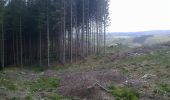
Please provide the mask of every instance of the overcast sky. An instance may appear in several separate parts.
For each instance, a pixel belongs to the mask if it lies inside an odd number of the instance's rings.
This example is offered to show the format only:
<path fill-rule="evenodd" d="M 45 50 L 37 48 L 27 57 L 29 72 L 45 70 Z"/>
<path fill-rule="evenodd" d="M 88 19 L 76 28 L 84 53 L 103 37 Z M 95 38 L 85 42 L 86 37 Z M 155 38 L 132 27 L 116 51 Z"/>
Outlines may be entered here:
<path fill-rule="evenodd" d="M 165 30 L 170 29 L 170 0 L 110 0 L 110 13 L 111 25 L 108 30 L 110 32 L 126 32 L 137 31 L 156 30 Z"/>

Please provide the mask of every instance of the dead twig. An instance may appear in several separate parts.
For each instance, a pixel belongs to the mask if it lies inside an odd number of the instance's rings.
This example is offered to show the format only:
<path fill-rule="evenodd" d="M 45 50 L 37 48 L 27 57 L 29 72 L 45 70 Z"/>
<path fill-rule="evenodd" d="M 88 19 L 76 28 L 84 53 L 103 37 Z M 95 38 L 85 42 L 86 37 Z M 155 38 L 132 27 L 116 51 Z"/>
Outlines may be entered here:
<path fill-rule="evenodd" d="M 96 86 L 97 86 L 108 93 L 111 93 L 111 90 L 108 89 L 103 86 L 97 82 L 95 83 L 91 86 L 87 88 L 89 89 L 94 88 Z"/>

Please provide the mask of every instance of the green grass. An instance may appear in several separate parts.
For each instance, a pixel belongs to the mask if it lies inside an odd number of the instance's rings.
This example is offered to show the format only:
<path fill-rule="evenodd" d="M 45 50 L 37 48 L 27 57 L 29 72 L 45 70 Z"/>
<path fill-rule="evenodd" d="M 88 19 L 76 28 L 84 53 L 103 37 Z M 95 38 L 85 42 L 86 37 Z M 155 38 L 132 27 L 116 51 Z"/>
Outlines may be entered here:
<path fill-rule="evenodd" d="M 33 97 L 30 95 L 29 95 L 25 97 L 25 100 L 33 100 Z"/>
<path fill-rule="evenodd" d="M 26 82 L 26 85 L 27 83 L 30 87 L 31 92 L 35 92 L 47 90 L 56 89 L 59 85 L 60 80 L 58 78 L 52 77 L 45 77 L 47 78 L 43 77 L 40 77 L 40 78 L 33 82 Z"/>
<path fill-rule="evenodd" d="M 118 69 L 125 74 L 127 74 L 131 73 L 136 74 L 141 77 L 146 74 L 150 74 L 155 75 L 160 78 L 158 79 L 161 80 L 161 78 L 166 79 L 165 82 L 168 78 L 169 80 L 170 72 L 169 74 L 170 69 L 169 64 L 170 66 L 170 55 L 166 53 L 165 49 L 160 51 L 156 51 L 152 53 L 154 54 L 143 54 L 139 56 L 130 57 L 123 59 L 118 60 L 120 61 L 115 62 L 116 66 L 117 70 Z"/>
<path fill-rule="evenodd" d="M 28 67 L 26 66 L 25 68 L 32 71 L 37 72 L 35 73 L 41 72 L 46 70 L 46 67 L 44 66 L 40 66 L 39 64 L 36 64 L 32 65 Z"/>
<path fill-rule="evenodd" d="M 45 100 L 61 100 L 66 99 L 62 96 L 57 94 L 51 93 L 50 93 L 42 98 Z M 34 100 L 36 99 L 33 99 L 33 95 L 32 94 L 28 94 L 30 95 L 26 96 L 24 100 Z"/>
<path fill-rule="evenodd" d="M 47 99 L 50 100 L 63 100 L 64 98 L 64 97 L 56 94 L 54 95 L 48 96 Z"/>
<path fill-rule="evenodd" d="M 170 85 L 168 84 L 161 83 L 157 84 L 154 90 L 154 93 L 162 95 L 166 95 L 169 94 L 170 96 Z"/>
<path fill-rule="evenodd" d="M 3 89 L 7 90 L 5 89 L 10 90 L 14 91 L 18 89 L 17 85 L 12 81 L 4 78 L 2 76 L 0 79 L 0 88 Z"/>
<path fill-rule="evenodd" d="M 60 79 L 55 77 L 39 77 L 37 80 L 33 81 L 27 81 L 24 83 L 27 88 L 29 87 L 28 92 L 29 90 L 27 97 L 26 95 L 25 100 L 34 100 L 34 97 L 36 93 L 41 92 L 48 93 L 48 95 L 42 98 L 47 98 L 44 100 L 62 100 L 63 97 L 57 94 L 58 93 L 53 93 L 53 90 L 55 90 L 59 87 L 60 81 Z"/>
<path fill-rule="evenodd" d="M 170 57 L 168 54 L 167 55 L 165 50 L 162 50 L 158 52 L 157 50 L 157 52 L 153 52 L 153 54 L 144 54 L 139 56 L 133 57 L 128 58 L 120 60 L 119 63 L 130 64 L 139 64 L 143 62 L 154 63 L 159 64 L 157 65 L 162 65 L 168 67 L 170 64 Z"/>
<path fill-rule="evenodd" d="M 108 47 L 107 52 L 110 53 L 114 53 L 122 51 L 127 50 L 129 49 L 128 45 L 126 45 L 120 44 L 120 45 Z"/>
<path fill-rule="evenodd" d="M 110 87 L 112 95 L 115 97 L 115 100 L 139 100 L 139 92 L 138 94 L 135 90 L 125 87 L 116 87 L 114 84 Z"/>

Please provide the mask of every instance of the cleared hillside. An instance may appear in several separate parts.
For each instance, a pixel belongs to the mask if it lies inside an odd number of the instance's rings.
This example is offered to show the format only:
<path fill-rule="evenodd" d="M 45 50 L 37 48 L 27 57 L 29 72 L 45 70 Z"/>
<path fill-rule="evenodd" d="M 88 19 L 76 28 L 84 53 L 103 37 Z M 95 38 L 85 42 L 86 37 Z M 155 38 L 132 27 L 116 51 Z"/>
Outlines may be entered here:
<path fill-rule="evenodd" d="M 80 100 L 84 99 L 93 100 L 99 100 L 99 98 L 102 100 L 121 100 L 124 98 L 131 98 L 130 100 L 170 100 L 170 66 L 170 43 L 166 43 L 157 45 L 147 46 L 132 49 L 127 47 L 126 51 L 124 50 L 126 47 L 108 47 L 106 55 L 93 55 L 87 58 L 83 61 L 75 63 L 71 65 L 69 64 L 64 66 L 57 64 L 49 69 L 43 69 L 40 67 L 36 66 L 26 69 L 20 69 L 13 67 L 4 69 L 6 70 L 0 72 L 0 95 L 2 99 L 7 100 L 15 99 L 32 100 L 36 99 L 59 100 Z"/>

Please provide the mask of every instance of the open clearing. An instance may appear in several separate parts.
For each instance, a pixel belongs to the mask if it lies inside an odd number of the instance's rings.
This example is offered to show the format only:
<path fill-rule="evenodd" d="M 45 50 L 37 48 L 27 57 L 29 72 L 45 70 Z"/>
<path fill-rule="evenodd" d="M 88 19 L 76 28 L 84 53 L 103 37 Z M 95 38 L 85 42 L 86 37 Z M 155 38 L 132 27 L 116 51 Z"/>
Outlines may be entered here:
<path fill-rule="evenodd" d="M 108 48 L 108 53 L 105 55 L 99 55 L 97 56 L 93 55 L 87 58 L 82 62 L 78 62 L 71 65 L 67 65 L 63 66 L 59 65 L 54 66 L 46 70 L 37 67 L 37 68 L 30 70 L 27 68 L 18 68 L 10 67 L 6 69 L 0 73 L 0 94 L 1 100 L 56 100 L 169 100 L 170 98 L 170 46 L 168 42 L 163 44 L 140 47 L 139 48 L 123 50 L 126 48 L 115 46 Z"/>

